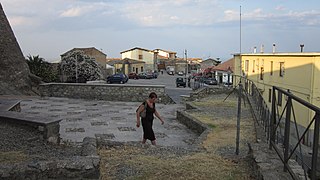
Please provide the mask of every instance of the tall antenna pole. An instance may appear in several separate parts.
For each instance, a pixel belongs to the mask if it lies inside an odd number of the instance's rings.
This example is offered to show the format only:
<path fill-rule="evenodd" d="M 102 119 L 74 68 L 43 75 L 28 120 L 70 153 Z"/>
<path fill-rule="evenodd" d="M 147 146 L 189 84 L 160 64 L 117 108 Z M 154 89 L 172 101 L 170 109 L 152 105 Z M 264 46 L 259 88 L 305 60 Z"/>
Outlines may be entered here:
<path fill-rule="evenodd" d="M 242 27 L 241 20 L 241 5 L 240 8 L 240 51 L 239 51 L 241 55 L 241 50 L 242 46 L 241 48 L 242 38 L 241 40 L 242 36 L 242 29 L 241 25 Z"/>

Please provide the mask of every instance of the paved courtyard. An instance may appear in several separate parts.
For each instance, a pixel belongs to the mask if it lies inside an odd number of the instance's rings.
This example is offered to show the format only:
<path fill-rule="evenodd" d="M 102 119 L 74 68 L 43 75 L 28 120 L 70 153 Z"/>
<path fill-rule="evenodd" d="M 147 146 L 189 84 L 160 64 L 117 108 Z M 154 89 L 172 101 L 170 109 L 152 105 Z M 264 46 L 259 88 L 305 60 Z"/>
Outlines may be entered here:
<path fill-rule="evenodd" d="M 136 141 L 141 141 L 142 135 L 142 128 L 137 128 L 135 112 L 140 103 L 138 102 L 121 102 L 99 101 L 62 98 L 56 98 L 52 97 L 48 98 L 32 97 L 21 101 L 21 110 L 32 116 L 44 116 L 60 118 L 62 119 L 60 126 L 60 135 L 62 142 L 69 143 L 81 143 L 85 137 L 91 137 L 102 138 L 107 140 L 123 142 Z M 156 117 L 154 123 L 154 129 L 158 145 L 165 146 L 171 146 L 186 147 L 191 145 L 198 136 L 186 127 L 175 120 L 176 116 L 176 110 L 185 108 L 180 104 L 172 104 L 168 105 L 160 104 L 155 104 L 158 111 L 163 117 L 166 123 L 162 126 L 160 122 Z"/>

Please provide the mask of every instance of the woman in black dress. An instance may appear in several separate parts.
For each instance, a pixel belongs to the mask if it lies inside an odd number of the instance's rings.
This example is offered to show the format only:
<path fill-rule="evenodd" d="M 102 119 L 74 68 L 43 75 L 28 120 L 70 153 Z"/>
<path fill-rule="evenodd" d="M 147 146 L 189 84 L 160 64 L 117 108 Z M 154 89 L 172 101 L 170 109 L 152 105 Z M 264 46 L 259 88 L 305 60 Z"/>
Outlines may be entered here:
<path fill-rule="evenodd" d="M 151 141 L 152 145 L 156 145 L 156 140 L 153 129 L 152 130 L 153 121 L 154 117 L 153 114 L 157 117 L 158 117 L 161 122 L 161 124 L 164 124 L 164 122 L 162 118 L 158 112 L 157 111 L 155 106 L 155 102 L 157 98 L 157 97 L 156 93 L 152 92 L 153 93 L 150 93 L 149 97 L 146 101 L 141 104 L 136 114 L 137 118 L 137 122 L 135 126 L 140 127 L 140 114 L 146 107 L 146 117 L 141 119 L 143 130 L 143 138 L 142 143 L 145 144 L 147 139 Z"/>

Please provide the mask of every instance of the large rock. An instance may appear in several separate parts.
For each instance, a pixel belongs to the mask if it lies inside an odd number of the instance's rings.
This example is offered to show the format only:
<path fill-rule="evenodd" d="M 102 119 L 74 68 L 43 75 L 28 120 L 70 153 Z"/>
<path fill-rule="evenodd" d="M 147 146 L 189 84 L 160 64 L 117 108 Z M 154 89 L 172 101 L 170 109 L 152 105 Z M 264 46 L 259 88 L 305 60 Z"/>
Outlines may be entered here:
<path fill-rule="evenodd" d="M 29 68 L 23 55 L 19 45 L 12 30 L 8 20 L 3 10 L 1 3 L 0 4 L 0 95 L 28 95 L 33 94 L 31 90 L 31 84 L 30 73 Z"/>

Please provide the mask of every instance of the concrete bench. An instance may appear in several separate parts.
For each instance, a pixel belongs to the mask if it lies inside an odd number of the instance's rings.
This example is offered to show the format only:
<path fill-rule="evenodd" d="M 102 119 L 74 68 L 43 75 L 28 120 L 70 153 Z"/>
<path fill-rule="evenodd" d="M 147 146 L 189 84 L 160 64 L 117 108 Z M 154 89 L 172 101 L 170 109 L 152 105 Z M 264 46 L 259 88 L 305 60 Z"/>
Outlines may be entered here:
<path fill-rule="evenodd" d="M 22 125 L 32 126 L 42 134 L 42 138 L 47 141 L 55 144 L 59 144 L 60 142 L 60 133 L 59 135 L 60 124 L 59 124 L 62 119 L 59 119 L 46 116 L 40 117 L 42 116 L 33 117 L 28 114 L 22 112 L 6 111 L 0 111 L 0 121 L 4 121 L 4 122 Z"/>
<path fill-rule="evenodd" d="M 21 102 L 20 100 L 2 99 L 0 101 L 0 111 L 15 111 L 19 112 L 21 111 L 20 102 Z"/>

